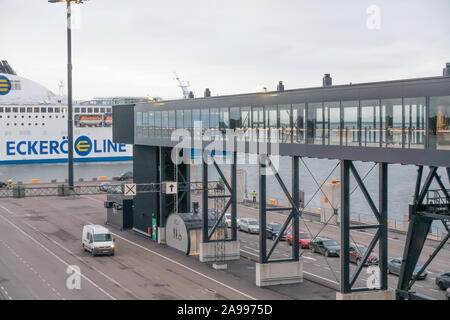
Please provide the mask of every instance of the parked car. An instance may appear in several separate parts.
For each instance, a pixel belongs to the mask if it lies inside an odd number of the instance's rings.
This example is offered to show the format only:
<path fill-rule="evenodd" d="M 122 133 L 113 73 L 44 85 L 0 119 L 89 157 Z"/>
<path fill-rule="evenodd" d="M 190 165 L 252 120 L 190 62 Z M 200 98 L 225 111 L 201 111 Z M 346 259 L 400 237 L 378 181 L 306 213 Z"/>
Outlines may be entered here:
<path fill-rule="evenodd" d="M 84 225 L 82 233 L 82 246 L 85 251 L 89 251 L 93 256 L 103 254 L 115 255 L 115 240 L 112 235 L 108 229 L 102 226 L 98 225 Z"/>
<path fill-rule="evenodd" d="M 259 223 L 256 219 L 250 218 L 241 218 L 240 220 L 239 218 L 238 228 L 240 231 L 244 231 L 250 233 L 259 233 Z"/>
<path fill-rule="evenodd" d="M 448 272 L 437 276 L 435 280 L 436 285 L 442 290 L 446 290 L 450 288 L 450 272 Z"/>
<path fill-rule="evenodd" d="M 302 249 L 306 249 L 310 248 L 311 237 L 309 233 L 301 231 L 299 233 L 299 242 L 300 246 Z M 287 238 L 288 244 L 292 246 L 293 242 L 293 238 L 292 233 L 289 232 L 288 236 L 287 234 Z"/>
<path fill-rule="evenodd" d="M 333 256 L 339 256 L 340 254 L 340 247 L 339 243 L 335 240 L 329 238 L 319 237 L 310 242 L 310 248 L 312 253 L 316 253 L 316 252 L 326 256 L 326 257 Z"/>
<path fill-rule="evenodd" d="M 123 193 L 122 187 L 119 185 L 114 185 L 109 182 L 102 182 L 99 187 L 99 190 L 104 192 L 111 193 Z"/>
<path fill-rule="evenodd" d="M 231 228 L 231 214 L 227 213 L 226 213 L 224 217 L 225 219 L 225 223 L 228 228 Z"/>
<path fill-rule="evenodd" d="M 271 239 L 273 240 L 277 239 L 276 238 L 280 233 L 282 226 L 281 224 L 277 223 L 268 223 L 266 226 L 266 237 Z M 284 231 L 281 236 L 280 239 L 281 241 L 285 241 L 286 239 L 287 233 L 288 232 Z"/>
<path fill-rule="evenodd" d="M 450 289 L 449 287 L 446 291 L 446 296 L 447 300 L 450 300 Z"/>
<path fill-rule="evenodd" d="M 357 244 L 353 243 L 354 244 L 350 244 L 349 251 L 349 259 L 350 261 L 359 265 L 365 254 L 368 249 L 367 247 L 361 244 Z M 375 265 L 379 263 L 379 259 L 378 255 L 374 252 L 372 251 L 368 257 L 365 263 L 365 266 L 371 265 Z"/>
<path fill-rule="evenodd" d="M 132 171 L 128 171 L 123 173 L 118 177 L 118 180 L 122 181 L 126 180 L 130 180 L 133 179 L 133 173 Z"/>
<path fill-rule="evenodd" d="M 7 183 L 0 181 L 0 188 L 4 188 L 8 186 Z"/>
<path fill-rule="evenodd" d="M 400 274 L 401 267 L 402 263 L 402 258 L 398 257 L 399 258 L 390 259 L 388 262 L 388 272 L 389 274 L 393 274 L 399 276 Z M 426 268 L 419 276 L 417 279 L 422 280 L 426 279 L 428 272 Z M 422 267 L 418 262 L 416 266 L 414 269 L 413 273 L 413 277 L 415 277 Z"/>

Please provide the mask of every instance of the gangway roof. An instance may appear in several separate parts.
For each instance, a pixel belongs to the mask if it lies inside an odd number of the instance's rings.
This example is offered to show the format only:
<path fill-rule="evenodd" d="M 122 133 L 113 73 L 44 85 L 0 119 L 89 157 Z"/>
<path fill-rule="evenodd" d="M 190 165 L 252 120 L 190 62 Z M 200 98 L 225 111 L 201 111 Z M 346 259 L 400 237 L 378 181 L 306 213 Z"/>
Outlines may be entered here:
<path fill-rule="evenodd" d="M 450 77 L 443 76 L 356 84 L 340 85 L 258 93 L 254 93 L 145 103 L 130 105 L 133 115 L 120 119 L 114 118 L 115 142 L 132 142 L 137 145 L 174 146 L 180 141 L 172 141 L 170 137 L 175 129 L 185 129 L 191 133 L 193 140 L 201 140 L 204 147 L 214 139 L 204 136 L 207 128 L 223 134 L 229 133 L 228 128 L 242 135 L 238 139 L 245 147 L 241 150 L 251 153 L 262 153 L 261 147 L 253 148 L 252 144 L 268 143 L 268 150 L 276 150 L 280 155 L 287 156 L 297 155 L 307 157 L 437 166 L 450 166 Z M 225 135 L 222 140 L 228 139 Z"/>

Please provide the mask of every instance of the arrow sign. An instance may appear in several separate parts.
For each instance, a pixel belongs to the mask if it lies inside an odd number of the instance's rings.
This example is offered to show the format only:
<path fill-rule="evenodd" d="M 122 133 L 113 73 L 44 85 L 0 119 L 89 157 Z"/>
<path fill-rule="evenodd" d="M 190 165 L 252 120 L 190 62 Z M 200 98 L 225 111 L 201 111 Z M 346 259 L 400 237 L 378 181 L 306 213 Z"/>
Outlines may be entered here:
<path fill-rule="evenodd" d="M 177 194 L 177 183 L 175 182 L 165 182 L 165 193 L 168 194 Z"/>
<path fill-rule="evenodd" d="M 136 196 L 136 184 L 125 184 L 124 187 L 124 195 L 127 196 Z"/>

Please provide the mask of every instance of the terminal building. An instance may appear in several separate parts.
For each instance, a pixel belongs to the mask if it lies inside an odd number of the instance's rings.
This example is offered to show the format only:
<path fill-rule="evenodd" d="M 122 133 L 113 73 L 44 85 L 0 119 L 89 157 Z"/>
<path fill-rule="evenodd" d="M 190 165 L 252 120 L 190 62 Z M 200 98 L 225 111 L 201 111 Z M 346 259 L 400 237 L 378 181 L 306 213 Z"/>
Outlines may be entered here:
<path fill-rule="evenodd" d="M 133 144 L 134 157 L 134 183 L 159 183 L 165 181 L 190 181 L 190 164 L 187 160 L 175 166 L 171 156 L 172 148 L 212 149 L 230 153 L 235 157 L 236 152 L 259 154 L 275 154 L 283 156 L 317 158 L 338 159 L 342 161 L 368 161 L 383 164 L 383 173 L 387 178 L 387 165 L 395 163 L 434 167 L 450 167 L 450 63 L 446 63 L 442 76 L 344 85 L 333 85 L 329 73 L 323 77 L 323 86 L 317 87 L 288 90 L 280 83 L 275 91 L 212 97 L 208 88 L 204 97 L 133 104 L 113 107 L 113 140 L 117 143 Z M 168 195 L 155 193 L 137 194 L 135 198 L 134 227 L 146 234 L 155 220 L 159 230 L 163 232 L 168 214 L 172 212 L 190 212 L 189 190 L 179 191 L 175 201 Z M 260 247 L 262 264 L 268 262 L 264 249 Z M 378 208 L 386 224 L 387 208 Z M 387 180 L 380 183 L 380 191 L 387 191 Z M 342 183 L 349 171 L 341 166 Z M 265 189 L 261 190 L 261 183 L 266 184 L 260 176 L 260 197 L 265 195 Z M 235 220 L 236 209 L 234 200 L 230 207 Z M 293 190 L 292 199 L 298 201 L 297 191 Z M 236 240 L 236 231 L 232 230 L 231 242 Z M 181 152 L 189 160 L 192 153 Z M 213 165 L 203 163 L 204 170 Z M 179 144 L 183 137 L 188 144 Z M 203 200 L 201 205 L 208 206 L 207 200 Z M 233 173 L 229 183 L 233 188 Z M 349 195 L 343 190 L 342 199 Z M 265 221 L 260 221 L 262 232 Z M 386 237 L 387 232 L 381 232 L 381 237 Z M 207 181 L 207 173 L 203 177 L 203 182 Z M 380 261 L 386 259 L 381 252 Z M 380 192 L 385 196 L 387 201 L 387 192 Z"/>

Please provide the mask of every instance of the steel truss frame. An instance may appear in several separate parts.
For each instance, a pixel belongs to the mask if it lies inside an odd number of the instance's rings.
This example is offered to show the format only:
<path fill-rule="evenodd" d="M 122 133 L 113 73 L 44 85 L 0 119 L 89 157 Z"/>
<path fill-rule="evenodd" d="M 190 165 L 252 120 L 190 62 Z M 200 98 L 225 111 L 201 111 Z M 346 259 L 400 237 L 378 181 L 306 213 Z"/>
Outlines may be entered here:
<path fill-rule="evenodd" d="M 418 277 L 432 261 L 445 244 L 450 239 L 450 229 L 448 223 L 450 220 L 450 196 L 449 191 L 445 187 L 440 176 L 437 173 L 438 167 L 429 166 L 430 171 L 421 189 L 421 182 L 423 174 L 423 166 L 418 166 L 417 177 L 414 198 L 414 204 L 410 205 L 409 210 L 409 217 L 410 219 L 398 284 L 396 292 L 396 299 L 401 300 L 405 299 L 418 300 L 431 299 L 428 297 L 414 292 L 411 289 Z M 432 223 L 439 219 L 447 230 L 447 234 L 417 273 L 413 275 Z M 438 194 L 437 190 L 430 190 L 430 186 L 434 179 L 440 187 L 439 191 L 444 196 L 437 202 L 435 197 L 429 197 L 434 200 L 429 202 L 428 193 Z M 446 169 L 448 179 L 450 184 L 450 169 L 448 166 Z"/>
<path fill-rule="evenodd" d="M 212 238 L 216 230 L 223 221 L 225 214 L 231 206 L 231 238 L 221 239 L 219 241 L 237 241 L 237 205 L 236 188 L 237 156 L 237 152 L 231 152 L 232 157 L 230 178 L 232 179 L 229 183 L 212 155 L 210 157 L 215 168 L 229 193 L 229 195 L 224 194 L 222 195 L 210 195 L 209 193 L 210 187 L 208 183 L 208 163 L 202 158 L 202 209 L 203 221 L 202 232 L 203 238 L 202 242 L 216 242 Z M 218 197 L 223 198 L 229 198 L 218 218 L 210 231 L 209 229 L 209 219 L 208 215 L 209 199 L 213 199 Z"/>
<path fill-rule="evenodd" d="M 340 223 L 341 231 L 341 285 L 340 292 L 344 294 L 348 293 L 357 292 L 372 291 L 377 289 L 365 287 L 359 288 L 353 288 L 368 258 L 379 241 L 379 248 L 380 290 L 387 290 L 388 286 L 387 264 L 388 256 L 388 240 L 387 235 L 388 231 L 387 227 L 388 207 L 388 163 L 379 163 L 379 180 L 378 184 L 379 190 L 379 198 L 378 209 L 375 205 L 359 174 L 351 160 L 341 160 L 340 164 L 341 174 L 341 219 Z M 378 223 L 377 225 L 366 225 L 350 226 L 350 173 L 351 172 L 363 194 L 372 212 L 376 218 Z M 368 248 L 352 276 L 350 278 L 350 262 L 349 258 L 350 238 L 350 230 L 365 230 L 367 229 L 376 229 L 375 234 L 370 243 Z"/>

